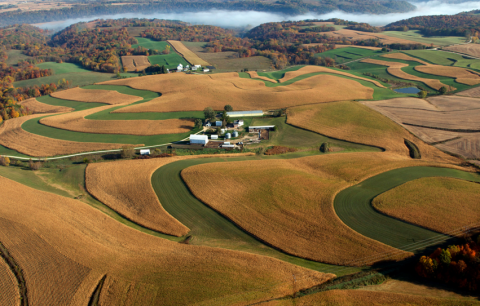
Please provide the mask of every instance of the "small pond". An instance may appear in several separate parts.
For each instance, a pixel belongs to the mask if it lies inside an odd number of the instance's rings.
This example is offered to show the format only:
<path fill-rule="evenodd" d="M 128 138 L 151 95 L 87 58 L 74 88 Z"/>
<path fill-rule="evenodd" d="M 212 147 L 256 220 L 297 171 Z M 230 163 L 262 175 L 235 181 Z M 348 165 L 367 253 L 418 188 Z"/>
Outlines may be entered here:
<path fill-rule="evenodd" d="M 409 94 L 415 94 L 421 91 L 416 87 L 408 87 L 406 88 L 402 88 L 394 89 L 395 92 Z"/>

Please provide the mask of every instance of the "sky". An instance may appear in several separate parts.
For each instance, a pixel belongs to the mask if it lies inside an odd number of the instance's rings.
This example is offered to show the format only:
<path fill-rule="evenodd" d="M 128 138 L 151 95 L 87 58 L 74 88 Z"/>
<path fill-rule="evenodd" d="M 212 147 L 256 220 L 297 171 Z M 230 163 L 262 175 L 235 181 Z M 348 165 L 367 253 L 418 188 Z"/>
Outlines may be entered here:
<path fill-rule="evenodd" d="M 418 7 L 415 11 L 404 13 L 396 13 L 379 15 L 371 14 L 353 14 L 340 11 L 336 11 L 326 14 L 314 14 L 310 13 L 301 15 L 291 16 L 267 12 L 247 11 L 228 11 L 214 10 L 192 13 L 171 13 L 137 14 L 106 15 L 72 19 L 61 21 L 42 24 L 37 26 L 45 29 L 60 30 L 72 24 L 84 21 L 89 21 L 97 19 L 140 18 L 151 18 L 175 20 L 179 20 L 195 24 L 205 24 L 226 27 L 254 27 L 266 22 L 277 22 L 287 20 L 321 19 L 338 18 L 352 21 L 368 23 L 375 26 L 382 26 L 400 20 L 423 15 L 456 14 L 465 11 L 480 9 L 480 1 L 473 1 L 461 3 L 451 4 L 440 1 L 429 1 L 425 2 L 417 2 L 411 3 Z"/>

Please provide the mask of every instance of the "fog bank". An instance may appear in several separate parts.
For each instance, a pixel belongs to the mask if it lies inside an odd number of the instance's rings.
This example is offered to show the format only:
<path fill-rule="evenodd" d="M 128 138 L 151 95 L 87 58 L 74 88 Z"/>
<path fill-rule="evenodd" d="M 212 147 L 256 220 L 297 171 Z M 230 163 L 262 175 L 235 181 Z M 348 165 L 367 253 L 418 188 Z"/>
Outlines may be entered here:
<path fill-rule="evenodd" d="M 381 26 L 393 22 L 417 16 L 428 15 L 441 15 L 439 14 L 451 15 L 470 10 L 480 9 L 480 1 L 473 1 L 453 4 L 445 3 L 438 1 L 429 1 L 425 2 L 412 2 L 418 8 L 412 12 L 402 13 L 395 13 L 379 15 L 371 14 L 353 14 L 340 11 L 336 11 L 326 14 L 316 14 L 310 13 L 301 15 L 291 16 L 267 12 L 249 11 L 228 11 L 214 10 L 191 13 L 163 13 L 141 14 L 136 13 L 128 14 L 104 15 L 89 17 L 70 19 L 62 21 L 39 24 L 37 26 L 44 29 L 56 30 L 60 30 L 72 24 L 84 21 L 86 22 L 98 19 L 139 18 L 178 20 L 195 24 L 205 24 L 223 27 L 245 27 L 249 26 L 254 27 L 266 22 L 278 22 L 288 20 L 321 19 L 338 18 L 352 21 L 368 23 L 372 25 Z"/>

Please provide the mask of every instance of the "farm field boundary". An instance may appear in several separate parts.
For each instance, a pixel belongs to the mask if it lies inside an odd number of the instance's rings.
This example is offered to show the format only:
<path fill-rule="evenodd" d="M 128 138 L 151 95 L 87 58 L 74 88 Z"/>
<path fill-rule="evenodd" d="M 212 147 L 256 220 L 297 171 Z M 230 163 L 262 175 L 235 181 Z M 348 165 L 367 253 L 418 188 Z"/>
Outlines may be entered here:
<path fill-rule="evenodd" d="M 175 51 L 183 56 L 183 58 L 192 65 L 199 65 L 206 66 L 210 65 L 209 63 L 199 57 L 193 52 L 185 46 L 182 42 L 173 40 L 167 40 L 168 43 L 173 47 Z"/>
<path fill-rule="evenodd" d="M 396 248 L 406 251 L 422 251 L 421 242 L 424 241 L 433 240 L 438 243 L 448 240 L 450 237 L 382 214 L 375 210 L 371 204 L 372 199 L 384 192 L 396 187 L 409 181 L 424 177 L 431 177 L 438 176 L 456 178 L 476 182 L 480 182 L 480 175 L 453 169 L 430 167 L 408 167 L 389 171 L 370 178 L 358 184 L 343 190 L 335 196 L 334 205 L 335 211 L 341 220 L 349 227 L 361 234 Z"/>
<path fill-rule="evenodd" d="M 14 275 L 17 283 L 18 288 L 18 292 L 20 296 L 20 301 L 19 306 L 29 306 L 28 300 L 27 289 L 25 278 L 23 271 L 20 266 L 11 255 L 3 244 L 0 241 L 0 260 L 4 260 L 6 264 Z"/>

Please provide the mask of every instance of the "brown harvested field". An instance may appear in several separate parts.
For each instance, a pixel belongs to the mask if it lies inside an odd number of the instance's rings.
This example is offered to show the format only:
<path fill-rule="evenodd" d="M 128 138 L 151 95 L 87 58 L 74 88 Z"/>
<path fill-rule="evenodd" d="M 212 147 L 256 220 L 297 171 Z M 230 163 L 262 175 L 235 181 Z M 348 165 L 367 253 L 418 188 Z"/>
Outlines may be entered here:
<path fill-rule="evenodd" d="M 357 99 L 368 100 L 373 98 L 373 89 L 362 85 L 356 81 L 329 75 L 317 75 L 286 86 L 266 87 L 264 83 L 253 79 L 240 78 L 237 73 L 226 73 L 210 75 L 189 75 L 180 74 L 160 75 L 126 79 L 101 83 L 106 84 L 126 85 L 139 89 L 145 89 L 162 92 L 162 96 L 148 102 L 119 109 L 113 112 L 126 112 L 130 113 L 143 112 L 171 112 L 192 110 L 201 111 L 209 106 L 216 110 L 223 110 L 225 103 L 227 96 L 229 104 L 236 110 L 267 110 L 306 104 Z M 188 88 L 184 84 L 189 84 Z"/>
<path fill-rule="evenodd" d="M 17 279 L 5 261 L 0 256 L 0 305 L 5 306 L 17 306 L 20 302 L 20 298 Z"/>
<path fill-rule="evenodd" d="M 54 113 L 69 112 L 74 110 L 73 108 L 62 106 L 56 106 L 43 103 L 39 102 L 35 98 L 31 98 L 24 101 L 18 103 L 18 104 L 23 106 L 27 108 L 27 109 L 35 114 L 40 113 Z"/>
<path fill-rule="evenodd" d="M 136 223 L 159 232 L 179 237 L 187 234 L 190 230 L 174 218 L 164 210 L 151 184 L 151 178 L 153 173 L 159 168 L 167 164 L 181 160 L 195 158 L 200 158 L 197 156 L 183 156 L 181 157 L 161 158 L 145 160 L 140 160 L 118 161 L 114 163 L 109 163 L 91 164 L 87 167 L 86 174 L 86 189 L 96 198 L 114 210 Z M 228 157 L 228 154 L 221 156 Z"/>
<path fill-rule="evenodd" d="M 306 66 L 294 71 L 289 71 L 285 73 L 284 77 L 277 82 L 281 83 L 285 82 L 299 76 L 306 74 L 320 72 L 335 74 L 346 76 L 353 78 L 362 80 L 370 82 L 379 87 L 384 88 L 386 87 L 377 81 L 361 77 L 345 72 L 318 66 Z"/>
<path fill-rule="evenodd" d="M 249 74 L 251 78 L 258 79 L 259 79 L 270 82 L 274 83 L 278 83 L 276 82 L 278 81 L 268 78 L 269 77 L 259 76 L 256 71 L 248 71 L 247 73 Z"/>
<path fill-rule="evenodd" d="M 359 234 L 344 224 L 335 213 L 333 206 L 334 197 L 340 191 L 367 178 L 392 169 L 411 166 L 430 165 L 440 165 L 390 153 L 351 153 L 349 154 L 332 154 L 285 160 L 267 160 L 243 161 L 193 166 L 182 170 L 182 177 L 194 195 L 202 201 L 227 217 L 249 233 L 290 254 L 304 258 L 332 264 L 359 266 L 373 264 L 372 260 L 364 259 L 368 257 L 398 251 L 396 258 L 405 257 L 410 255 Z M 215 177 L 217 180 L 205 180 L 204 177 Z"/>
<path fill-rule="evenodd" d="M 127 71 L 131 72 L 134 71 L 142 71 L 147 68 L 151 66 L 147 56 L 137 55 L 135 56 L 122 56 L 122 63 L 123 67 L 127 69 Z"/>
<path fill-rule="evenodd" d="M 371 291 L 368 289 L 378 287 L 376 286 L 368 286 L 360 289 L 338 290 L 340 289 L 326 291 L 304 296 L 299 298 L 274 301 L 258 304 L 262 306 L 279 306 L 288 305 L 309 306 L 313 305 L 320 306 L 362 306 L 366 305 L 375 306 L 383 306 L 385 305 L 396 306 L 467 306 L 480 305 L 480 302 L 473 299 L 469 300 L 462 300 L 460 295 L 460 299 L 456 297 L 442 298 L 435 296 L 416 295 L 408 293 L 385 292 L 377 291 Z"/>
<path fill-rule="evenodd" d="M 199 65 L 206 66 L 210 65 L 209 63 L 198 56 L 184 45 L 181 41 L 169 40 L 166 41 L 173 47 L 175 51 L 184 57 L 186 61 L 193 65 Z"/>
<path fill-rule="evenodd" d="M 201 52 L 195 52 L 198 56 L 216 67 L 215 72 L 241 71 L 246 68 L 250 70 L 257 70 L 259 71 L 269 69 L 267 70 L 271 70 L 273 66 L 272 61 L 266 57 L 262 56 L 254 56 L 243 58 L 239 58 L 235 57 L 239 52 L 225 51 L 227 52 L 217 52 L 213 53 Z"/>
<path fill-rule="evenodd" d="M 475 44 L 471 43 L 473 44 L 468 44 L 456 45 L 442 48 L 445 50 L 461 53 L 469 55 L 475 57 L 480 58 L 480 44 Z"/>
<path fill-rule="evenodd" d="M 334 31 L 330 32 L 321 32 L 320 35 L 326 35 L 328 36 L 343 39 L 341 38 L 345 37 L 349 40 L 358 40 L 377 39 L 384 44 L 391 44 L 395 43 L 406 44 L 418 44 L 418 42 L 408 40 L 400 38 L 391 37 L 380 33 L 364 32 L 358 31 L 356 30 L 344 29 Z"/>
<path fill-rule="evenodd" d="M 457 163 L 458 160 L 426 144 L 390 119 L 360 103 L 354 102 L 336 102 L 307 106 L 297 107 L 289 109 L 287 123 L 331 137 L 345 140 L 384 148 L 385 150 L 405 157 L 409 156 L 409 152 L 404 143 L 405 138 L 416 144 L 421 152 L 422 159 L 443 162 L 449 162 Z"/>
<path fill-rule="evenodd" d="M 40 120 L 40 123 L 52 127 L 66 130 L 86 133 L 107 134 L 114 134 L 137 135 L 143 136 L 150 135 L 171 134 L 186 133 L 193 129 L 195 122 L 191 119 L 178 119 L 156 120 L 91 120 L 85 119 L 86 116 L 115 107 L 110 105 L 60 115 L 47 117 Z"/>
<path fill-rule="evenodd" d="M 268 257 L 216 248 L 186 245 L 151 236 L 130 228 L 107 216 L 100 211 L 80 201 L 33 189 L 0 176 L 0 191 L 2 195 L 0 206 L 0 239 L 17 259 L 26 276 L 26 282 L 32 305 L 86 305 L 101 276 L 107 275 L 107 290 L 102 290 L 100 300 L 106 305 L 117 305 L 120 299 L 123 305 L 189 305 L 202 302 L 209 305 L 250 304 L 271 298 L 284 296 L 292 292 L 292 273 L 297 277 L 296 290 L 310 287 L 330 279 L 333 275 L 309 270 Z M 87 294 L 80 300 L 77 290 Z"/>
<path fill-rule="evenodd" d="M 454 78 L 456 82 L 468 85 L 475 85 L 480 84 L 480 75 L 469 70 L 464 68 L 458 67 L 447 66 L 435 65 L 427 65 L 423 66 L 417 66 L 413 69 L 423 73 Z"/>
<path fill-rule="evenodd" d="M 0 128 L 0 144 L 6 147 L 27 155 L 39 157 L 62 155 L 93 151 L 113 149 L 121 148 L 124 144 L 102 143 L 78 142 L 55 139 L 34 134 L 27 132 L 20 127 L 27 120 L 43 116 L 45 114 L 38 114 L 36 115 L 26 116 L 7 120 Z M 139 144 L 135 146 L 144 146 Z"/>
<path fill-rule="evenodd" d="M 464 226 L 470 225 L 478 222 L 480 215 L 480 184 L 451 178 L 431 177 L 429 178 L 422 178 L 411 181 L 392 189 L 378 196 L 373 200 L 372 204 L 376 209 L 385 214 L 441 233 L 447 233 Z"/>
<path fill-rule="evenodd" d="M 480 98 L 480 85 L 479 87 L 473 88 L 463 91 L 457 93 L 456 95 L 461 96 L 463 96 L 475 98 Z"/>
<path fill-rule="evenodd" d="M 457 89 L 450 86 L 443 84 L 439 80 L 435 79 L 428 79 L 415 76 L 404 72 L 401 68 L 409 66 L 410 65 L 398 62 L 391 62 L 379 60 L 371 59 L 365 59 L 360 62 L 370 63 L 378 65 L 387 66 L 387 71 L 392 75 L 402 79 L 417 81 L 421 82 L 434 89 L 437 90 L 444 86 L 450 91 Z"/>
<path fill-rule="evenodd" d="M 413 61 L 418 62 L 424 65 L 430 65 L 430 64 L 424 61 L 414 57 L 408 55 L 404 53 L 392 53 L 388 54 L 382 55 L 382 57 L 395 59 L 399 59 L 409 61 Z"/>
<path fill-rule="evenodd" d="M 53 97 L 66 100 L 85 102 L 103 103 L 112 105 L 123 104 L 128 104 L 136 102 L 142 100 L 142 98 L 137 96 L 129 95 L 110 90 L 84 89 L 76 87 L 78 88 L 69 89 L 64 91 L 59 91 L 51 94 Z"/>
<path fill-rule="evenodd" d="M 480 130 L 478 123 L 480 116 L 480 100 L 472 98 L 452 95 L 450 96 L 440 96 L 429 98 L 425 100 L 414 98 L 405 98 L 377 101 L 361 102 L 364 104 L 396 122 L 427 143 L 435 144 L 435 147 L 448 152 L 454 153 L 467 158 L 480 158 L 480 133 L 471 133 L 472 130 Z"/>
<path fill-rule="evenodd" d="M 351 47 L 356 48 L 365 49 L 377 51 L 383 49 L 379 47 L 362 46 L 354 45 L 346 45 L 336 44 L 334 49 L 347 48 Z M 313 47 L 314 47 L 318 45 L 325 45 L 322 43 L 311 43 L 309 44 L 305 44 L 301 45 L 308 48 Z"/>

